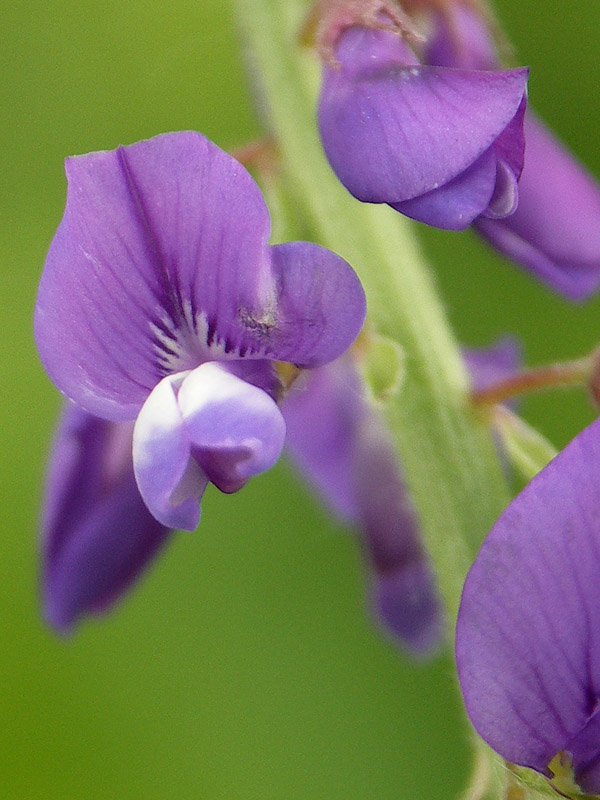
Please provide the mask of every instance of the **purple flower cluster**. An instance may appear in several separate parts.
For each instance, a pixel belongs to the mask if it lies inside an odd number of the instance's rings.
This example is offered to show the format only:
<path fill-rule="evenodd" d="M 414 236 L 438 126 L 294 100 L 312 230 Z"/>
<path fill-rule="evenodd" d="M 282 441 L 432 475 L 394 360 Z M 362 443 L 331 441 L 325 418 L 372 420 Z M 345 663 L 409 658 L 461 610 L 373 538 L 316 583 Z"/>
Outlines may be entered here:
<path fill-rule="evenodd" d="M 372 604 L 387 629 L 414 653 L 428 653 L 442 637 L 443 617 L 435 579 L 387 426 L 360 374 L 351 346 L 365 321 L 365 296 L 352 268 L 335 253 L 305 241 L 269 246 L 270 218 L 259 188 L 240 164 L 198 133 L 182 132 L 67 160 L 67 207 L 48 254 L 35 310 L 35 335 L 42 362 L 67 401 L 50 462 L 42 523 L 43 587 L 46 618 L 58 630 L 67 633 L 82 616 L 110 608 L 164 545 L 174 529 L 194 529 L 199 524 L 201 499 L 209 483 L 230 494 L 276 463 L 284 447 L 331 509 L 358 532 L 369 563 Z M 378 24 L 346 23 L 335 30 L 334 57 L 325 63 L 318 119 L 325 152 L 340 181 L 362 202 L 385 203 L 413 219 L 456 231 L 472 226 L 499 249 L 571 299 L 584 298 L 600 285 L 600 189 L 526 106 L 527 69 L 502 70 L 488 27 L 473 5 L 452 3 L 452 20 L 432 7 L 429 34 L 418 49 L 378 11 Z M 506 759 L 589 793 L 600 793 L 600 631 L 595 616 L 600 606 L 600 426 L 598 421 L 582 433 L 514 500 L 494 527 L 467 577 L 458 618 L 456 648 L 459 677 L 469 715 L 479 734 Z M 519 357 L 513 341 L 504 341 L 489 351 L 464 354 L 477 389 L 514 370 Z"/>

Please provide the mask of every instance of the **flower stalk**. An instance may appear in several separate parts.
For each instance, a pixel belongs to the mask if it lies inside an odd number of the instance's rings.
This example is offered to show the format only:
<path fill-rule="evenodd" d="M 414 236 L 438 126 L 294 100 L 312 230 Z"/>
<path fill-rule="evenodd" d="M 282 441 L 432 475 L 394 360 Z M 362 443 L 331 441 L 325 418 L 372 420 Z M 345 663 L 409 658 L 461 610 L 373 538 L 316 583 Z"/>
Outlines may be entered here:
<path fill-rule="evenodd" d="M 596 363 L 596 354 L 587 357 L 571 361 L 546 365 L 521 371 L 499 381 L 493 385 L 481 390 L 477 390 L 472 393 L 472 400 L 475 405 L 488 406 L 504 402 L 525 393 L 547 389 L 587 385 Z"/>

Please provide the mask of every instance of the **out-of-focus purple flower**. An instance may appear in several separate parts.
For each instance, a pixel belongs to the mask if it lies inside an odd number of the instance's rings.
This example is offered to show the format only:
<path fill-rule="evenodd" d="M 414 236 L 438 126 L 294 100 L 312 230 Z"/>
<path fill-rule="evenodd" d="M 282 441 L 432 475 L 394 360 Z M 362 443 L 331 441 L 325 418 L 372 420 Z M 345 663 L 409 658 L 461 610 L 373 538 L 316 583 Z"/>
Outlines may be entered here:
<path fill-rule="evenodd" d="M 289 454 L 326 503 L 342 521 L 361 530 L 367 557 L 371 567 L 371 597 L 374 610 L 389 631 L 416 654 L 426 654 L 438 644 L 443 632 L 440 603 L 433 574 L 421 540 L 417 518 L 403 480 L 391 438 L 377 409 L 369 401 L 352 355 L 346 355 L 335 362 L 311 372 L 304 385 L 301 377 L 286 398 L 281 408 L 288 428 L 286 443 Z"/>
<path fill-rule="evenodd" d="M 478 218 L 474 228 L 505 255 L 521 264 L 557 291 L 574 300 L 584 299 L 600 286 L 600 186 L 531 111 L 527 111 L 524 122 L 525 144 L 524 166 L 518 185 L 519 206 L 512 215 L 502 219 Z M 427 48 L 424 59 L 432 65 L 468 69 L 497 69 L 499 62 L 490 33 L 485 22 L 476 11 L 460 4 L 452 5 L 454 24 L 449 26 L 443 16 L 438 18 L 436 31 Z"/>
<path fill-rule="evenodd" d="M 507 760 L 534 769 L 547 776 L 568 774 L 571 764 L 574 779 L 585 793 L 600 794 L 600 628 L 598 624 L 600 605 L 600 420 L 578 435 L 511 503 L 490 533 L 466 579 L 458 618 L 456 648 L 458 671 L 468 713 L 478 733 Z"/>
<path fill-rule="evenodd" d="M 386 203 L 409 217 L 439 227 L 462 231 L 478 216 L 503 217 L 514 212 L 518 200 L 517 183 L 523 164 L 523 140 L 522 125 L 526 102 L 527 69 L 454 69 L 422 65 L 400 33 L 357 25 L 341 30 L 335 52 L 338 65 L 325 64 L 319 107 L 319 126 L 325 152 L 336 175 L 354 196 L 365 202 Z"/>
<path fill-rule="evenodd" d="M 285 399 L 282 408 L 287 427 L 286 445 L 289 455 L 326 504 L 340 520 L 360 531 L 370 569 L 370 589 L 373 609 L 388 631 L 415 654 L 422 655 L 432 651 L 443 635 L 443 613 L 433 573 L 421 539 L 418 519 L 403 479 L 401 467 L 391 437 L 381 413 L 369 397 L 353 355 L 347 355 L 300 378 Z M 465 357 L 477 388 L 482 388 L 514 371 L 519 364 L 519 350 L 516 341 L 506 336 L 490 348 L 465 350 Z"/>
<path fill-rule="evenodd" d="M 171 532 L 151 515 L 143 502 L 136 485 L 132 461 L 133 424 L 110 422 L 97 418 L 68 403 L 59 426 L 49 464 L 42 525 L 41 553 L 42 557 L 41 577 L 43 601 L 46 619 L 58 631 L 66 634 L 82 616 L 104 612 L 126 591 L 166 542 Z"/>
<path fill-rule="evenodd" d="M 226 493 L 236 491 L 252 476 L 268 468 L 278 459 L 286 429 L 277 404 L 281 390 L 276 361 L 314 368 L 337 357 L 353 342 L 365 318 L 365 297 L 359 281 L 347 263 L 328 250 L 303 241 L 269 247 L 270 220 L 262 195 L 249 174 L 239 163 L 197 132 L 185 132 L 165 135 L 114 150 L 67 159 L 68 194 L 65 213 L 49 251 L 39 290 L 35 316 L 36 341 L 44 365 L 57 386 L 85 411 L 111 421 L 137 420 L 133 437 L 134 470 L 141 495 L 154 517 L 166 527 L 194 529 L 199 521 L 201 496 L 209 480 Z"/>
<path fill-rule="evenodd" d="M 504 220 L 478 219 L 475 224 L 476 230 L 505 255 L 523 265 L 555 290 L 574 300 L 581 300 L 597 290 L 600 284 L 600 188 L 585 170 L 536 117 L 532 112 L 525 118 L 526 154 L 525 167 L 519 182 L 519 206 L 515 214 Z"/>

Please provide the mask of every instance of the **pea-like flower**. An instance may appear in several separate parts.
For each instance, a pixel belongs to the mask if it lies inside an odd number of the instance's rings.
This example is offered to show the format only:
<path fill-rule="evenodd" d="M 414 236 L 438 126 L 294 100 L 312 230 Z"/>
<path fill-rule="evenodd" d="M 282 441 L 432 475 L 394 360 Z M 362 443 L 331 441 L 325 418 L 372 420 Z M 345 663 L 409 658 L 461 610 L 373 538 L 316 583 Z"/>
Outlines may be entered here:
<path fill-rule="evenodd" d="M 325 63 L 318 115 L 321 137 L 327 158 L 339 179 L 354 196 L 365 202 L 386 203 L 407 216 L 441 228 L 463 230 L 481 215 L 494 218 L 513 214 L 518 202 L 517 182 L 523 165 L 523 117 L 525 109 L 528 69 L 453 69 L 422 64 L 402 33 L 358 24 L 342 27 L 335 44 L 335 63 Z"/>
<path fill-rule="evenodd" d="M 284 442 L 285 424 L 278 406 L 282 388 L 277 362 L 289 362 L 308 369 L 338 357 L 353 342 L 365 318 L 365 297 L 357 277 L 346 262 L 328 250 L 304 241 L 269 247 L 270 219 L 262 195 L 249 174 L 239 163 L 197 132 L 184 132 L 165 135 L 114 150 L 67 159 L 68 194 L 65 213 L 50 248 L 41 281 L 35 315 L 35 335 L 41 358 L 51 378 L 66 396 L 88 413 L 114 422 L 136 421 L 133 436 L 133 464 L 139 492 L 151 513 L 164 527 L 194 529 L 199 522 L 200 500 L 209 481 L 225 492 L 236 492 L 252 476 L 269 468 L 276 462 Z"/>
<path fill-rule="evenodd" d="M 361 540 L 370 569 L 370 591 L 373 610 L 389 632 L 413 653 L 420 655 L 430 652 L 439 642 L 443 632 L 443 618 L 434 575 L 421 539 L 416 513 L 406 488 L 391 436 L 379 412 L 370 402 L 353 357 L 349 353 L 332 364 L 317 369 L 293 387 L 281 406 L 288 429 L 286 446 L 291 458 L 337 518 L 361 532 Z"/>
<path fill-rule="evenodd" d="M 512 502 L 491 531 L 467 577 L 459 611 L 456 638 L 456 654 L 459 677 L 468 713 L 478 733 L 508 761 L 534 769 L 551 779 L 566 796 L 578 795 L 576 787 L 590 794 L 600 794 L 600 526 L 600 420 L 579 434 Z"/>
<path fill-rule="evenodd" d="M 503 219 L 477 218 L 474 228 L 502 253 L 525 267 L 555 290 L 574 300 L 581 300 L 596 290 L 600 284 L 600 186 L 529 108 L 524 119 L 525 147 L 524 167 L 518 184 L 519 203 L 515 213 Z M 452 26 L 445 16 L 436 16 L 436 29 L 425 52 L 425 60 L 432 65 L 471 69 L 498 69 L 499 61 L 488 26 L 477 11 L 460 3 L 452 5 Z"/>

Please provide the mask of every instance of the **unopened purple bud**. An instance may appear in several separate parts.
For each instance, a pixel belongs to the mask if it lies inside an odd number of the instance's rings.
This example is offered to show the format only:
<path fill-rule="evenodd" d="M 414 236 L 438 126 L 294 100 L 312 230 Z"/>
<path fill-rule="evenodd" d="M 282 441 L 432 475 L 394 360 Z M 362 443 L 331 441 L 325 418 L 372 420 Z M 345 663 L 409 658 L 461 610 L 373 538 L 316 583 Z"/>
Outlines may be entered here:
<path fill-rule="evenodd" d="M 369 401 L 359 373 L 351 354 L 300 378 L 283 403 L 282 410 L 287 426 L 286 444 L 290 456 L 332 511 L 345 522 L 359 530 L 369 569 L 372 608 L 387 630 L 414 654 L 422 656 L 434 650 L 443 636 L 443 615 L 434 575 L 421 539 L 418 519 L 406 489 L 391 437 L 378 411 Z"/>
<path fill-rule="evenodd" d="M 597 290 L 600 285 L 600 186 L 531 111 L 525 117 L 526 154 L 524 168 L 519 181 L 519 206 L 511 217 L 499 220 L 481 218 L 475 222 L 475 229 L 503 254 L 522 265 L 552 288 L 573 300 L 582 300 Z"/>
<path fill-rule="evenodd" d="M 522 123 L 528 70 L 449 69 L 442 67 L 423 66 L 404 38 L 398 33 L 356 25 L 340 33 L 335 54 L 339 65 L 325 64 L 319 107 L 319 126 L 325 152 L 336 175 L 354 196 L 365 202 L 386 203 L 406 215 L 438 227 L 462 230 L 481 214 L 500 217 L 513 213 L 518 199 L 516 185 L 522 167 L 523 151 Z"/>

